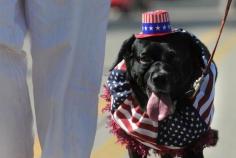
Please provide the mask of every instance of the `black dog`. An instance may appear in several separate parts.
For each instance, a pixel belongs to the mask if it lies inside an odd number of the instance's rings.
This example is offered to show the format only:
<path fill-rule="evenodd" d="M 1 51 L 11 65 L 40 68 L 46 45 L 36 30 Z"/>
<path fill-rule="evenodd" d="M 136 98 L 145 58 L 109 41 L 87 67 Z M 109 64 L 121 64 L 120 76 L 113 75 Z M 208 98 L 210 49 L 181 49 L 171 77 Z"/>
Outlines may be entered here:
<path fill-rule="evenodd" d="M 124 41 L 114 65 L 111 70 L 121 61 L 124 59 L 127 67 L 127 71 L 126 76 L 129 81 L 136 98 L 143 110 L 146 110 L 150 118 L 155 121 L 163 121 L 169 116 L 180 110 L 189 104 L 189 98 L 192 95 L 194 82 L 202 75 L 202 70 L 204 67 L 201 51 L 195 44 L 192 36 L 188 33 L 184 33 L 180 31 L 175 32 L 164 36 L 146 38 L 144 39 L 136 39 L 134 35 L 125 41 Z M 190 147 L 183 156 L 185 158 L 203 158 L 203 148 L 198 151 L 192 151 Z M 135 152 L 130 149 L 129 154 L 130 158 L 142 158 Z M 202 46 L 205 50 L 204 56 L 208 59 L 210 54 L 206 47 L 199 41 Z M 166 154 L 160 156 L 164 158 L 170 158 L 173 156 Z"/>

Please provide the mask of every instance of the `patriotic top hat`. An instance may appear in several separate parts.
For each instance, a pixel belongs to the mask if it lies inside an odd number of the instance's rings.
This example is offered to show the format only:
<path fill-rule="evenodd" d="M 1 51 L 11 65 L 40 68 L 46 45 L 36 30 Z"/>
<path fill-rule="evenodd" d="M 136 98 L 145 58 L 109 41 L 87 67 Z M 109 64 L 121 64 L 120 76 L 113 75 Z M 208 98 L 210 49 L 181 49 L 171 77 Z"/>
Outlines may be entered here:
<path fill-rule="evenodd" d="M 152 11 L 143 13 L 142 16 L 142 32 L 138 34 L 135 35 L 136 38 L 143 38 L 156 36 L 160 36 L 168 34 L 173 33 L 173 31 L 171 28 L 169 17 L 169 15 L 167 11 L 165 10 L 155 10 L 157 11 Z"/>

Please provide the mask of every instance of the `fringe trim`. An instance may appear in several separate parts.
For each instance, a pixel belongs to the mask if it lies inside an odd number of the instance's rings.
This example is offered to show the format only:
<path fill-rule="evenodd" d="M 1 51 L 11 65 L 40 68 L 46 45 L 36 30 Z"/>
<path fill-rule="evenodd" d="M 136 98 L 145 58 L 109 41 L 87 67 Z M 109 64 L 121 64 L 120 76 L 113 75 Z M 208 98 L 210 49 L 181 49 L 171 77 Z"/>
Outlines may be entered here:
<path fill-rule="evenodd" d="M 131 136 L 126 133 L 120 126 L 116 124 L 117 123 L 113 120 L 111 115 L 108 115 L 107 118 L 107 128 L 109 128 L 110 133 L 111 133 L 116 136 L 117 140 L 116 142 L 126 147 L 126 149 L 130 149 L 135 152 L 143 158 L 146 158 L 149 154 L 150 156 L 149 152 L 151 148 L 144 145 Z M 203 150 L 204 148 L 216 145 L 218 140 L 218 132 L 217 130 L 209 129 L 199 140 L 193 143 L 187 147 L 182 149 L 177 150 L 171 149 L 159 150 L 153 149 L 154 153 L 159 155 L 163 155 L 168 154 L 172 156 L 183 156 L 186 152 L 191 151 L 198 152 Z M 103 98 L 107 103 L 103 109 L 102 110 L 103 113 L 107 112 L 111 114 L 111 95 L 107 86 L 104 85 L 103 94 L 102 92 L 101 98 Z"/>

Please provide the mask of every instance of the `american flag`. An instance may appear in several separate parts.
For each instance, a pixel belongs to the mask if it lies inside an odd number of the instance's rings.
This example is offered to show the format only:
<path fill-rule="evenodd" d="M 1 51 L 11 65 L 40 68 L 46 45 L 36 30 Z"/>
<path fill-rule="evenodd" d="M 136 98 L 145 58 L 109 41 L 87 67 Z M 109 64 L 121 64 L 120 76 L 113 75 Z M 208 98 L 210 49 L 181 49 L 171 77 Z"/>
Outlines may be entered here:
<path fill-rule="evenodd" d="M 170 33 L 172 31 L 171 28 L 169 16 L 168 12 L 164 10 L 158 10 L 156 11 L 146 12 L 142 14 L 142 33 L 145 34 L 149 34 L 166 33 Z"/>
<path fill-rule="evenodd" d="M 157 150 L 165 150 L 169 149 L 174 150 L 180 150 L 198 139 L 205 133 L 208 131 L 214 112 L 214 103 L 213 105 L 214 97 L 215 84 L 217 73 L 216 66 L 212 61 L 209 73 L 205 76 L 199 90 L 192 101 L 192 104 L 184 106 L 182 109 L 169 116 L 165 120 L 158 122 L 152 121 L 149 117 L 146 112 L 142 110 L 134 97 L 133 93 L 128 80 L 125 78 L 126 68 L 125 61 L 123 60 L 118 64 L 110 74 L 108 78 L 107 85 L 111 94 L 111 112 L 112 118 L 126 133 L 134 138 L 141 143 L 147 146 Z M 196 44 L 200 45 L 200 41 L 192 35 L 195 39 Z M 206 64 L 207 61 L 203 55 L 203 60 Z M 184 33 L 187 33 L 183 30 L 180 30 Z M 203 53 L 204 55 L 204 49 L 202 48 Z"/>

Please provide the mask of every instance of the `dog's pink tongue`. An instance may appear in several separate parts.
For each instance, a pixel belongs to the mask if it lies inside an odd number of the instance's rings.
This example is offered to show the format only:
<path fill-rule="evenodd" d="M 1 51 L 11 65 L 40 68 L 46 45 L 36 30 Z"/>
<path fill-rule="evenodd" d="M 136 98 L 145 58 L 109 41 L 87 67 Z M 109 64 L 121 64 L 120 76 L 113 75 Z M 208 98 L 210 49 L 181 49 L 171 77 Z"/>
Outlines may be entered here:
<path fill-rule="evenodd" d="M 169 107 L 171 106 L 167 105 L 171 103 L 170 100 L 170 98 L 166 97 L 159 97 L 155 94 L 153 92 L 149 98 L 147 105 L 147 113 L 152 120 L 155 121 L 160 121 L 164 119 L 169 113 Z"/>

